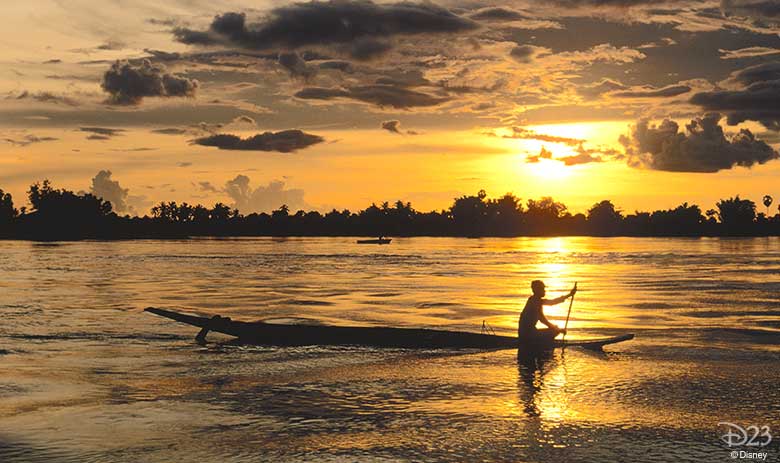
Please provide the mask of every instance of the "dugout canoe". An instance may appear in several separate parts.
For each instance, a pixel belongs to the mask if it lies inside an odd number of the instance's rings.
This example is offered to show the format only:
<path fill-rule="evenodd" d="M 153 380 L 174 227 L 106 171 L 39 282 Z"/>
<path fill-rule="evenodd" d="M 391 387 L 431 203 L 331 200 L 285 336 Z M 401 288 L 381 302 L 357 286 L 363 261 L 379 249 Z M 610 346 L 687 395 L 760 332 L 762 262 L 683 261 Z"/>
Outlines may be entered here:
<path fill-rule="evenodd" d="M 191 315 L 159 308 L 149 307 L 145 311 L 160 316 L 201 328 L 196 338 L 200 342 L 204 342 L 207 332 L 214 331 L 235 337 L 242 344 L 286 346 L 329 345 L 355 345 L 391 348 L 426 349 L 514 349 L 520 347 L 534 350 L 567 346 L 599 349 L 606 345 L 633 339 L 633 334 L 597 339 L 561 341 L 556 339 L 552 346 L 521 346 L 517 337 L 454 331 L 411 328 L 337 326 L 297 324 L 292 325 L 268 323 L 263 321 L 249 322 L 236 321 L 217 315 L 211 318 Z"/>

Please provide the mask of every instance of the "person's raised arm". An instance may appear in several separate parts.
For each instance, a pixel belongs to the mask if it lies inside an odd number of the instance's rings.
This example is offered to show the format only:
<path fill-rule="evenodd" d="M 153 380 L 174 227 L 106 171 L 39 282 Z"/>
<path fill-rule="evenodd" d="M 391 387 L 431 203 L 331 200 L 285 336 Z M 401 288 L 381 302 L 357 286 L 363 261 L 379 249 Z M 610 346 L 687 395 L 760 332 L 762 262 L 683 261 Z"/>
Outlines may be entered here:
<path fill-rule="evenodd" d="M 576 292 L 576 285 L 575 288 L 571 290 L 568 294 L 552 299 L 542 299 L 541 301 L 543 305 L 555 305 L 559 304 L 563 302 L 568 298 L 573 296 Z"/>

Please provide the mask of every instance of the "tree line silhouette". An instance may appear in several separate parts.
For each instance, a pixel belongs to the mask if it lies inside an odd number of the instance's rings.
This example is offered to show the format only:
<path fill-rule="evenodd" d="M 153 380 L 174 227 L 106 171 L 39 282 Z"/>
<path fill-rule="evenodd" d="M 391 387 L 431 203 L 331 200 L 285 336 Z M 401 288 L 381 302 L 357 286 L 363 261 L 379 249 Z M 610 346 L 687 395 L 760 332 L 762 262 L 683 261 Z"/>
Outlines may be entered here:
<path fill-rule="evenodd" d="M 285 205 L 270 213 L 245 214 L 220 202 L 211 207 L 162 201 L 151 209 L 151 214 L 142 217 L 120 216 L 113 212 L 111 203 L 88 193 L 79 193 L 55 188 L 46 180 L 32 185 L 28 191 L 29 207 L 15 208 L 12 196 L 0 190 L 0 238 L 46 240 L 157 238 L 182 238 L 193 236 L 440 236 L 483 237 L 587 235 L 593 236 L 780 236 L 780 212 L 770 216 L 771 196 L 764 196 L 763 202 L 767 212 L 758 212 L 755 202 L 738 196 L 718 201 L 714 208 L 703 212 L 699 206 L 685 203 L 673 209 L 626 214 L 608 200 L 596 203 L 585 214 L 569 212 L 566 205 L 549 197 L 528 200 L 524 203 L 514 195 L 509 193 L 497 198 L 488 198 L 484 190 L 456 198 L 449 209 L 426 212 L 416 211 L 409 202 L 374 204 L 358 212 L 333 210 L 324 214 L 316 211 L 292 211 Z"/>

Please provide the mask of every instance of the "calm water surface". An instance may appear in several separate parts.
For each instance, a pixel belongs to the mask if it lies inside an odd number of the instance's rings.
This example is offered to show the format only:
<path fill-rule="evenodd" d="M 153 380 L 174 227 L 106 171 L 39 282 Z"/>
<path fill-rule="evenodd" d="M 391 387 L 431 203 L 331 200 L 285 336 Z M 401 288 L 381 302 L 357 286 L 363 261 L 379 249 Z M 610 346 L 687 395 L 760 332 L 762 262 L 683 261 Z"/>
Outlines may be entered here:
<path fill-rule="evenodd" d="M 389 247 L 360 246 L 347 238 L 52 243 L 0 242 L 0 462 L 338 461 L 572 461 L 732 461 L 717 422 L 769 425 L 778 437 L 766 448 L 771 462 L 780 458 L 780 239 L 695 239 L 543 238 L 473 240 L 436 238 L 395 239 Z M 193 343 L 195 329 L 141 312 L 148 305 L 240 318 L 350 325 L 386 325 L 478 331 L 484 319 L 502 334 L 513 334 L 532 279 L 544 278 L 553 297 L 564 292 L 577 280 L 580 286 L 570 320 L 571 338 L 636 332 L 637 340 L 612 346 L 603 355 L 572 348 L 535 361 L 517 357 L 516 352 L 428 352 L 358 348 L 269 348 L 224 346 L 214 333 L 204 348 Z M 567 304 L 548 309 L 552 319 L 562 321 Z"/>

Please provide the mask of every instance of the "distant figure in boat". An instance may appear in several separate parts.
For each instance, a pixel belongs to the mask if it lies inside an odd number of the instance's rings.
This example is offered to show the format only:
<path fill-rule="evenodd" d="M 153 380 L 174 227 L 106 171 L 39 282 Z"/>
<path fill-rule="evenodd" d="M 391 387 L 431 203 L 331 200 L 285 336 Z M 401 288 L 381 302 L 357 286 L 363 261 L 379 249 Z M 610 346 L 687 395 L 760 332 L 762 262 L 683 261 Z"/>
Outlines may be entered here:
<path fill-rule="evenodd" d="M 551 345 L 554 338 L 561 333 L 565 333 L 565 330 L 560 328 L 548 320 L 543 311 L 543 306 L 548 305 L 556 305 L 561 303 L 576 293 L 576 286 L 567 294 L 554 299 L 543 299 L 546 294 L 545 284 L 540 280 L 534 280 L 531 284 L 533 295 L 529 297 L 519 319 L 518 332 L 518 336 L 520 344 L 525 344 L 537 346 Z M 537 321 L 543 323 L 548 328 L 538 329 L 536 328 Z"/>
<path fill-rule="evenodd" d="M 388 244 L 393 240 L 389 238 L 384 238 L 384 236 L 381 236 L 377 239 L 376 239 L 357 240 L 357 244 Z"/>

